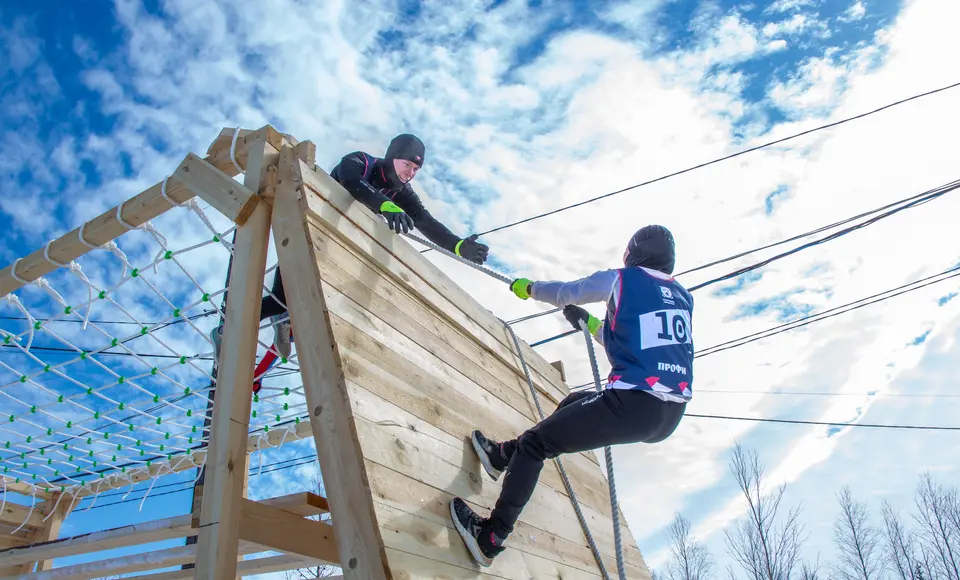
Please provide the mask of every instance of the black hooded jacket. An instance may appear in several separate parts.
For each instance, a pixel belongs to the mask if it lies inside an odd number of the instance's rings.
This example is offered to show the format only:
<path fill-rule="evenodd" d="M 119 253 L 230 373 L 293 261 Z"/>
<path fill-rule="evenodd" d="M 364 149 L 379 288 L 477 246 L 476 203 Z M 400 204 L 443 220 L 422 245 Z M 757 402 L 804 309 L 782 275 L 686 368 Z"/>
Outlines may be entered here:
<path fill-rule="evenodd" d="M 452 252 L 461 238 L 453 234 L 450 230 L 431 215 L 409 183 L 404 184 L 398 188 L 392 188 L 387 178 L 386 161 L 357 150 L 343 157 L 330 173 L 354 198 L 362 203 L 376 214 L 380 214 L 380 208 L 383 202 L 392 201 L 411 217 L 416 228 L 428 239 L 439 246 Z"/>

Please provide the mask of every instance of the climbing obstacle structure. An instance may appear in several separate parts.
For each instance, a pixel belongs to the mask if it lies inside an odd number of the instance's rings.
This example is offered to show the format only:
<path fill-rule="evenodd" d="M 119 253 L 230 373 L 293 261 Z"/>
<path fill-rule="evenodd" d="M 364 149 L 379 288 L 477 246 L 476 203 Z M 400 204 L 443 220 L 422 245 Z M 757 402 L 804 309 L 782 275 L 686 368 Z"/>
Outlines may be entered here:
<path fill-rule="evenodd" d="M 449 500 L 458 495 L 487 514 L 501 487 L 486 476 L 469 443 L 470 430 L 480 425 L 491 438 L 513 438 L 539 419 L 537 403 L 549 414 L 568 392 L 559 370 L 512 336 L 508 327 L 314 165 L 314 146 L 266 126 L 256 131 L 224 129 L 203 158 L 190 154 L 169 178 L 0 272 L 0 295 L 23 314 L 23 321 L 4 321 L 2 336 L 17 356 L 0 356 L 0 406 L 15 409 L 0 439 L 5 496 L 14 507 L 0 514 L 0 577 L 88 578 L 188 564 L 187 569 L 149 574 L 146 578 L 227 578 L 325 563 L 339 565 L 344 578 L 615 578 L 617 569 L 610 499 L 602 469 L 592 453 L 564 456 L 562 466 L 549 462 L 507 548 L 489 569 L 474 564 L 449 520 Z M 199 506 L 192 514 L 57 540 L 58 523 L 84 498 L 201 465 L 206 470 Z M 306 492 L 254 502 L 246 497 L 250 455 L 312 433 L 328 498 Z M 272 230 L 297 352 L 280 366 L 299 372 L 301 386 L 278 388 L 267 383 L 253 396 L 254 366 L 270 346 L 261 337 L 260 300 L 272 277 L 266 259 Z M 153 223 L 172 211 L 198 217 L 213 232 L 202 244 L 232 256 L 228 285 L 215 289 L 185 259 L 202 242 L 161 235 Z M 178 537 L 196 537 L 193 545 L 54 568 L 51 559 Z M 94 321 L 97 303 L 105 299 L 122 308 L 135 323 L 121 336 Z M 122 260 L 120 282 L 100 283 L 75 264 L 92 258 Z M 626 577 L 650 579 L 641 555 L 620 514 Z M 154 340 L 169 358 L 109 357 L 133 340 Z M 221 318 L 225 321 L 219 361 L 211 373 L 213 346 L 206 334 Z M 41 350 L 53 338 L 70 351 L 67 362 L 47 363 Z M 156 290 L 149 306 L 123 289 L 138 282 Z M 52 296 L 58 281 L 73 280 L 73 292 Z M 69 319 L 85 329 L 58 330 Z M 208 426 L 203 419 L 206 406 L 214 409 Z M 144 256 L 140 267 L 127 254 Z M 214 304 L 227 293 L 223 310 Z M 325 522 L 307 518 L 327 513 Z"/>

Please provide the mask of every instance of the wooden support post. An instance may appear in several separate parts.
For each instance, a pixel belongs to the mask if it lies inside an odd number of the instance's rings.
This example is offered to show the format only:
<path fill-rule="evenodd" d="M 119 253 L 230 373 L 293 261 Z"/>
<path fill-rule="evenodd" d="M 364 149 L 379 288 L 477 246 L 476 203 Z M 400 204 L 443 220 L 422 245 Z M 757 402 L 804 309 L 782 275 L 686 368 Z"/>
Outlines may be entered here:
<path fill-rule="evenodd" d="M 299 360 L 308 407 L 322 474 L 330 493 L 328 499 L 342 568 L 346 579 L 385 579 L 386 554 L 380 542 L 371 492 L 356 431 L 352 427 L 352 410 L 338 355 L 335 348 L 313 245 L 308 233 L 302 196 L 300 166 L 292 147 L 284 146 L 281 151 L 273 216 L 273 230 L 292 324 L 299 346 Z"/>
<path fill-rule="evenodd" d="M 206 481 L 202 498 L 196 567 L 198 579 L 233 579 L 236 575 L 245 461 L 252 393 L 250 386 L 253 381 L 263 281 L 267 255 L 272 206 L 260 202 L 245 224 L 238 229 L 220 358 L 215 402 L 208 449 Z M 246 170 L 244 184 L 247 188 L 256 191 L 269 166 L 276 162 L 277 153 L 264 139 L 251 145 Z"/>
<path fill-rule="evenodd" d="M 550 363 L 553 367 L 557 369 L 560 374 L 561 381 L 566 382 L 565 369 L 562 360 L 558 360 Z"/>

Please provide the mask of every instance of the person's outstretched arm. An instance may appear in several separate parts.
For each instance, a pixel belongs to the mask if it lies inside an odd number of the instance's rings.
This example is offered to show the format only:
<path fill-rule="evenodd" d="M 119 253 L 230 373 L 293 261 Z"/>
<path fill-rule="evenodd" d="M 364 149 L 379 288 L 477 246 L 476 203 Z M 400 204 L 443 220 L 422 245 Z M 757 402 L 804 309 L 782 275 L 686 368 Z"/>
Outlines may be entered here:
<path fill-rule="evenodd" d="M 454 234 L 428 211 L 412 187 L 407 184 L 395 198 L 395 203 L 412 218 L 415 226 L 427 239 L 439 246 L 453 253 L 476 263 L 483 264 L 488 256 L 489 247 L 484 244 L 475 241 L 478 236 L 474 235 L 462 239 Z"/>
<path fill-rule="evenodd" d="M 381 213 L 381 205 L 391 200 L 363 178 L 369 164 L 373 164 L 373 160 L 367 157 L 362 152 L 355 152 L 347 155 L 342 158 L 337 168 L 337 180 L 350 194 L 376 214 Z"/>

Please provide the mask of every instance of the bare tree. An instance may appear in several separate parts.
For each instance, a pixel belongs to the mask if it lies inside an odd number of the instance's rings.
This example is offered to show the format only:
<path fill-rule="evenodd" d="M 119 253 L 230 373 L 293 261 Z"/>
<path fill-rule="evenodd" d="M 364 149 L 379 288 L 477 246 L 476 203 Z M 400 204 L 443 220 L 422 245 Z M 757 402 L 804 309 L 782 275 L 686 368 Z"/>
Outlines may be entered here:
<path fill-rule="evenodd" d="M 712 579 L 714 562 L 711 555 L 704 545 L 696 540 L 691 531 L 690 521 L 677 511 L 670 527 L 671 549 L 671 558 L 666 567 L 663 580 L 708 580 Z"/>
<path fill-rule="evenodd" d="M 883 500 L 881 508 L 884 525 L 885 553 L 887 561 L 890 567 L 896 574 L 899 580 L 933 580 L 922 574 L 922 565 L 918 556 L 915 537 L 912 531 L 906 528 L 899 515 L 887 500 Z"/>
<path fill-rule="evenodd" d="M 866 504 L 854 500 L 849 486 L 843 486 L 837 498 L 841 509 L 834 527 L 834 538 L 839 551 L 838 564 L 832 567 L 838 577 L 845 580 L 878 580 L 883 574 L 886 565 L 882 556 L 881 535 L 878 529 L 870 524 L 868 510 Z"/>
<path fill-rule="evenodd" d="M 819 580 L 821 567 L 818 556 L 817 560 L 813 563 L 805 561 L 801 563 L 801 580 Z"/>
<path fill-rule="evenodd" d="M 929 568 L 927 580 L 936 580 L 942 578 L 949 580 L 960 580 L 960 520 L 957 514 L 959 510 L 956 488 L 945 488 L 934 482 L 930 474 L 925 472 L 918 486 L 915 501 L 917 512 L 914 517 L 920 527 L 919 538 L 924 555 L 924 561 Z"/>
<path fill-rule="evenodd" d="M 781 524 L 777 525 L 779 519 L 785 484 L 767 494 L 762 489 L 763 470 L 755 452 L 747 452 L 737 442 L 731 463 L 731 469 L 747 504 L 747 516 L 724 531 L 730 556 L 741 566 L 751 580 L 789 580 L 799 562 L 799 551 L 805 540 L 802 536 L 804 527 L 799 521 L 800 507 L 795 507 L 786 513 Z"/>
<path fill-rule="evenodd" d="M 338 566 L 330 565 L 319 565 L 291 570 L 284 573 L 285 580 L 306 580 L 318 578 L 326 578 L 341 574 L 341 570 Z M 319 495 L 325 496 L 325 490 L 319 470 L 319 466 L 317 463 L 314 478 L 314 487 Z M 318 519 L 319 521 L 328 523 L 331 521 L 329 513 L 325 513 L 318 516 L 312 516 L 311 519 Z"/>

